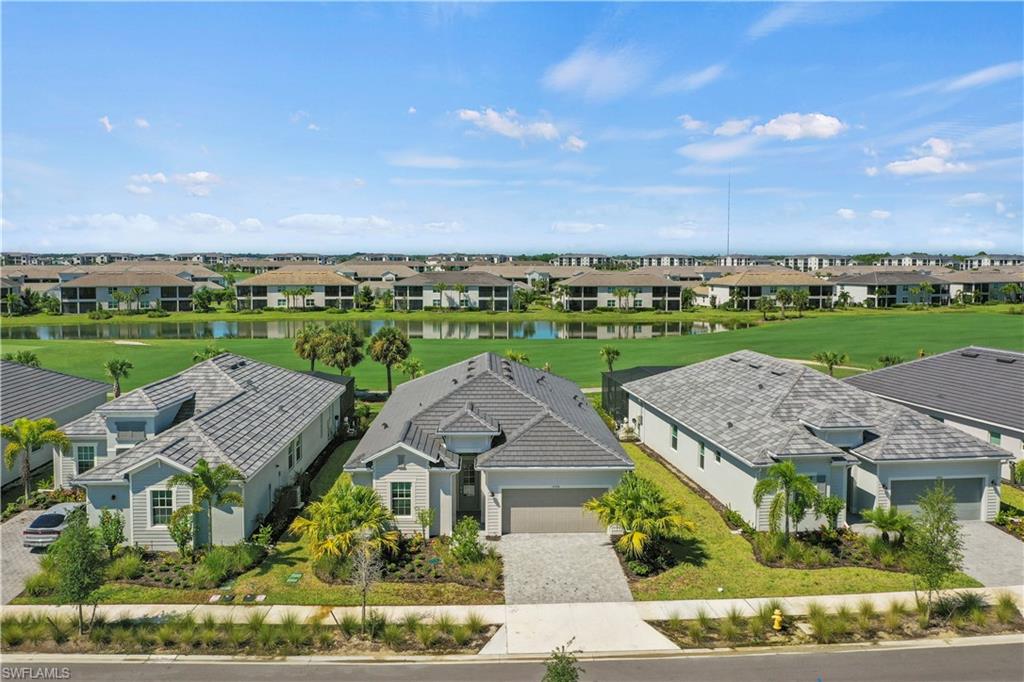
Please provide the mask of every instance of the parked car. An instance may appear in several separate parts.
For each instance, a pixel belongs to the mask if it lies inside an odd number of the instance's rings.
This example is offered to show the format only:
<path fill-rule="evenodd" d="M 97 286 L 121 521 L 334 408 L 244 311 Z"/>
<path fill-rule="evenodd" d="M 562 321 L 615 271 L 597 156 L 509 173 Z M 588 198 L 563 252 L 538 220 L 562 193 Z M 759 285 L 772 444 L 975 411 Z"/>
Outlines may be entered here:
<path fill-rule="evenodd" d="M 53 506 L 37 517 L 22 533 L 24 546 L 29 548 L 46 547 L 55 542 L 67 525 L 67 518 L 71 512 L 84 507 L 83 503 L 62 503 Z"/>

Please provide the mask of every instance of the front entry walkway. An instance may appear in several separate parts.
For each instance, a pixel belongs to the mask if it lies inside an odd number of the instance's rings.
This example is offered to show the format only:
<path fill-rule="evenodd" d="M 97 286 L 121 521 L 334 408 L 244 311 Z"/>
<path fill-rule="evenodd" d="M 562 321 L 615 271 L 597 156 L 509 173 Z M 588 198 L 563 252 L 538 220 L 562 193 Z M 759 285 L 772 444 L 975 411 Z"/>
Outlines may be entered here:
<path fill-rule="evenodd" d="M 986 586 L 1015 586 L 1024 584 L 1024 543 L 1000 529 L 982 521 L 962 521 L 964 545 L 963 572 L 973 577 Z"/>
<path fill-rule="evenodd" d="M 543 534 L 512 534 L 503 536 L 497 545 L 504 561 L 505 598 L 507 604 L 541 604 L 632 601 L 632 596 L 618 560 L 607 536 L 603 533 Z"/>

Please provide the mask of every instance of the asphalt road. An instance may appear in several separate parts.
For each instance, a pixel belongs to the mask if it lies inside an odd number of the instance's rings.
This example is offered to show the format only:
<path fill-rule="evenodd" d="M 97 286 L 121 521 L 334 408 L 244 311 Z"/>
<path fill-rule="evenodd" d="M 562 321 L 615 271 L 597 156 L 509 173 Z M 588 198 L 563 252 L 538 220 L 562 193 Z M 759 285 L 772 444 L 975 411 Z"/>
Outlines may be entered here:
<path fill-rule="evenodd" d="M 998 644 L 910 649 L 875 649 L 822 653 L 782 653 L 673 658 L 584 661 L 584 681 L 644 680 L 651 681 L 713 680 L 717 682 L 741 680 L 809 682 L 874 681 L 924 682 L 1013 681 L 1024 680 L 1024 644 Z M 107 682 L 144 680 L 148 682 L 175 681 L 257 682 L 299 678 L 305 682 L 348 680 L 356 681 L 413 680 L 417 682 L 477 682 L 481 680 L 537 682 L 543 675 L 542 663 L 511 663 L 359 664 L 258 663 L 46 663 L 34 662 L 16 667 L 69 669 L 70 675 L 57 678 Z M 0 679 L 34 679 L 28 675 L 12 671 L 10 663 L 4 663 Z"/>

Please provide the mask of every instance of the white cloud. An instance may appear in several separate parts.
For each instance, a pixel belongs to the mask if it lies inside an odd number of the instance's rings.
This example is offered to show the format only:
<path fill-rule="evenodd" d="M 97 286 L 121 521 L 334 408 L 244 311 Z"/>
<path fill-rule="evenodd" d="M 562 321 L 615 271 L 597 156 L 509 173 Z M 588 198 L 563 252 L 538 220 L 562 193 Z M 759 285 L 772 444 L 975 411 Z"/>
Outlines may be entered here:
<path fill-rule="evenodd" d="M 1009 79 L 1017 78 L 1024 74 L 1024 62 L 1016 61 L 991 66 L 954 78 L 942 87 L 942 91 L 953 92 L 983 86 Z"/>
<path fill-rule="evenodd" d="M 677 118 L 677 119 L 684 130 L 696 132 L 704 129 L 707 125 L 705 122 L 698 120 L 687 114 L 683 114 Z"/>
<path fill-rule="evenodd" d="M 307 130 L 314 131 L 320 131 L 320 127 L 316 124 L 311 122 L 307 126 Z"/>
<path fill-rule="evenodd" d="M 250 232 L 258 232 L 263 230 L 263 224 L 258 218 L 247 218 L 240 221 L 238 225 L 243 231 Z"/>
<path fill-rule="evenodd" d="M 948 202 L 950 206 L 960 207 L 961 206 L 977 206 L 990 204 L 995 198 L 983 192 L 970 192 L 953 197 Z"/>
<path fill-rule="evenodd" d="M 714 129 L 713 134 L 719 136 L 732 137 L 749 131 L 755 119 L 750 118 L 744 119 L 731 119 L 724 122 Z"/>
<path fill-rule="evenodd" d="M 308 118 L 309 114 L 303 110 L 298 110 L 289 115 L 289 121 L 293 124 L 297 124 Z"/>
<path fill-rule="evenodd" d="M 150 128 L 150 124 L 147 119 L 141 117 L 137 117 L 134 121 L 135 126 L 141 129 L 146 129 Z"/>
<path fill-rule="evenodd" d="M 366 186 L 366 182 L 363 178 L 357 177 L 352 179 L 352 186 L 359 188 Z"/>
<path fill-rule="evenodd" d="M 155 183 L 162 184 L 166 184 L 167 178 L 163 172 L 147 173 L 132 175 L 131 180 L 135 183 L 147 183 L 151 184 Z"/>
<path fill-rule="evenodd" d="M 775 32 L 795 23 L 805 20 L 809 9 L 805 4 L 797 3 L 784 3 L 775 6 L 748 28 L 748 36 L 755 38 L 760 38 Z"/>
<path fill-rule="evenodd" d="M 787 140 L 796 140 L 806 138 L 825 139 L 833 137 L 843 131 L 847 126 L 837 118 L 819 113 L 802 114 L 798 113 L 788 113 L 777 117 L 765 124 L 754 128 L 753 132 L 757 135 L 780 137 Z"/>
<path fill-rule="evenodd" d="M 138 195 L 147 195 L 152 193 L 152 188 L 145 185 L 129 184 L 124 187 L 129 192 Z"/>
<path fill-rule="evenodd" d="M 940 138 L 932 137 L 925 141 L 918 153 L 922 156 L 935 156 L 941 158 L 947 158 L 952 155 L 954 146 L 952 142 Z"/>
<path fill-rule="evenodd" d="M 646 79 L 649 66 L 646 60 L 629 47 L 603 52 L 591 47 L 581 47 L 563 61 L 550 67 L 542 78 L 543 85 L 549 89 L 564 92 L 575 92 L 591 100 L 606 100 L 620 96 L 632 90 Z"/>
<path fill-rule="evenodd" d="M 877 209 L 871 211 L 869 215 L 872 219 L 883 220 L 888 219 L 892 215 L 890 211 Z"/>
<path fill-rule="evenodd" d="M 672 75 L 664 80 L 656 86 L 656 92 L 664 94 L 682 92 L 692 92 L 700 89 L 720 78 L 724 74 L 726 67 L 724 63 L 718 63 L 695 72 Z"/>
<path fill-rule="evenodd" d="M 717 162 L 729 160 L 743 156 L 751 152 L 757 146 L 758 140 L 755 136 L 744 136 L 722 141 L 712 140 L 688 144 L 677 149 L 677 153 L 685 157 L 702 162 Z"/>
<path fill-rule="evenodd" d="M 525 140 L 531 138 L 550 140 L 558 139 L 560 135 L 558 129 L 554 124 L 545 121 L 523 122 L 516 110 L 508 109 L 502 114 L 489 107 L 482 110 L 461 109 L 456 112 L 460 120 L 468 122 L 480 129 L 518 140 Z"/>
<path fill-rule="evenodd" d="M 574 135 L 570 135 L 560 147 L 564 150 L 578 153 L 583 151 L 588 145 L 586 141 Z"/>
<path fill-rule="evenodd" d="M 696 233 L 695 227 L 691 225 L 681 225 L 677 226 L 660 228 L 657 233 L 661 237 L 667 239 L 688 239 L 693 237 Z"/>
<path fill-rule="evenodd" d="M 566 234 L 587 234 L 607 229 L 605 224 L 599 223 L 564 221 L 557 221 L 552 224 L 551 229 L 554 232 Z"/>
<path fill-rule="evenodd" d="M 457 221 L 437 221 L 422 224 L 422 228 L 430 232 L 446 234 L 458 233 L 464 231 L 463 225 Z"/>
<path fill-rule="evenodd" d="M 1001 201 L 996 201 L 994 207 L 997 214 L 1002 215 L 1006 213 L 1006 208 L 1005 204 Z"/>
<path fill-rule="evenodd" d="M 872 177 L 876 176 L 879 172 L 879 168 L 873 166 L 871 167 L 865 167 L 864 172 L 867 176 Z"/>
<path fill-rule="evenodd" d="M 209 195 L 214 185 L 221 183 L 221 178 L 217 175 L 208 171 L 196 171 L 188 173 L 175 175 L 174 180 L 177 184 L 182 185 L 191 196 L 204 197 Z"/>
<path fill-rule="evenodd" d="M 534 161 L 529 160 L 502 161 L 483 159 L 470 159 L 454 156 L 422 154 L 414 152 L 398 152 L 386 155 L 387 162 L 392 166 L 427 169 L 441 169 L 450 170 L 472 168 L 505 169 L 510 168 L 523 168 L 536 165 Z"/>
<path fill-rule="evenodd" d="M 222 217 L 202 212 L 194 212 L 179 216 L 171 216 L 169 222 L 177 229 L 204 235 L 215 234 L 230 234 L 235 232 L 237 228 L 232 221 Z"/>
<path fill-rule="evenodd" d="M 105 115 L 97 120 L 105 130 L 108 133 L 112 132 L 114 126 L 110 121 L 109 117 Z"/>
<path fill-rule="evenodd" d="M 361 232 L 369 228 L 391 228 L 392 222 L 374 215 L 357 217 L 345 216 L 334 214 L 317 214 L 308 213 L 289 216 L 278 221 L 278 226 L 299 231 L 305 230 L 335 234 L 348 234 Z"/>
<path fill-rule="evenodd" d="M 777 4 L 748 28 L 747 34 L 752 40 L 761 38 L 793 25 L 837 25 L 857 20 L 870 13 L 877 11 L 875 7 L 849 4 L 813 2 L 786 2 Z"/>
<path fill-rule="evenodd" d="M 847 208 L 841 208 L 836 211 L 836 215 L 845 220 L 851 220 L 855 219 L 857 214 L 853 209 Z"/>
<path fill-rule="evenodd" d="M 94 230 L 97 235 L 108 236 L 112 233 L 125 233 L 129 235 L 138 232 L 154 233 L 160 231 L 160 225 L 155 219 L 146 214 L 125 215 L 118 213 L 112 213 L 98 214 L 68 215 L 54 222 L 53 227 L 60 229 L 67 229 L 76 230 L 85 229 Z"/>
<path fill-rule="evenodd" d="M 959 173 L 972 172 L 974 168 L 962 162 L 952 162 L 937 156 L 924 156 L 920 158 L 890 162 L 886 166 L 886 170 L 890 173 L 896 175 L 922 175 Z"/>

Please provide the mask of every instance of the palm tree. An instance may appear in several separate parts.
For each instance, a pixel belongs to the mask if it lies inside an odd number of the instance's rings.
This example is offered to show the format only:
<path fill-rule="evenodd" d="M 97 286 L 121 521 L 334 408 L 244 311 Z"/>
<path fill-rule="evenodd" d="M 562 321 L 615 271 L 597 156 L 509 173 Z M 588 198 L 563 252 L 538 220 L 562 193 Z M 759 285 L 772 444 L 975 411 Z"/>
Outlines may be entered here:
<path fill-rule="evenodd" d="M 1019 300 L 1022 292 L 1022 288 L 1020 284 L 1012 282 L 1001 287 L 1000 291 L 1003 294 L 1004 298 L 1011 302 L 1015 302 Z"/>
<path fill-rule="evenodd" d="M 30 367 L 37 368 L 41 367 L 41 363 L 36 353 L 28 350 L 23 350 L 12 353 L 3 353 L 2 360 L 21 364 Z"/>
<path fill-rule="evenodd" d="M 630 296 L 630 289 L 623 287 L 618 287 L 613 290 L 613 293 L 616 297 L 619 309 L 623 309 L 623 300 Z"/>
<path fill-rule="evenodd" d="M 135 302 L 136 310 L 141 309 L 141 298 L 148 293 L 148 288 L 141 286 L 133 286 L 129 291 L 129 295 Z"/>
<path fill-rule="evenodd" d="M 847 291 L 843 290 L 837 294 L 837 302 L 841 308 L 846 308 L 850 303 L 852 298 L 851 294 Z"/>
<path fill-rule="evenodd" d="M 386 291 L 381 292 L 378 298 L 382 304 L 385 310 L 389 310 L 393 308 L 394 296 L 393 292 L 389 290 L 384 290 Z"/>
<path fill-rule="evenodd" d="M 392 366 L 408 357 L 411 351 L 411 347 L 408 337 L 400 330 L 395 327 L 383 327 L 370 339 L 369 352 L 371 359 L 386 366 L 388 394 L 392 394 Z"/>
<path fill-rule="evenodd" d="M 403 360 L 395 365 L 396 369 L 407 376 L 411 379 L 415 379 L 424 375 L 425 371 L 423 364 L 420 360 L 411 357 Z"/>
<path fill-rule="evenodd" d="M 460 309 L 462 306 L 464 297 L 466 293 L 467 289 L 466 285 L 460 282 L 454 285 L 453 288 L 457 294 Z"/>
<path fill-rule="evenodd" d="M 733 310 L 739 310 L 743 307 L 745 295 L 743 290 L 739 287 L 732 287 L 730 290 L 728 304 Z"/>
<path fill-rule="evenodd" d="M 4 298 L 6 305 L 8 316 L 14 316 L 21 313 L 22 305 L 22 298 L 13 292 L 6 295 Z"/>
<path fill-rule="evenodd" d="M 793 294 L 791 290 L 787 288 L 780 288 L 776 293 L 776 300 L 779 306 L 782 319 L 785 319 L 785 314 L 786 306 L 793 302 Z"/>
<path fill-rule="evenodd" d="M 774 309 L 774 300 L 769 296 L 760 296 L 756 302 L 756 308 L 761 312 L 764 321 L 768 320 L 768 313 Z"/>
<path fill-rule="evenodd" d="M 129 298 L 128 294 L 116 289 L 111 293 L 111 297 L 116 303 L 117 310 L 121 310 L 122 303 L 126 302 Z"/>
<path fill-rule="evenodd" d="M 804 289 L 797 289 L 792 292 L 792 299 L 794 307 L 798 313 L 798 317 L 802 317 L 802 311 L 807 308 L 809 301 L 809 292 Z"/>
<path fill-rule="evenodd" d="M 240 471 L 231 465 L 223 463 L 211 468 L 205 459 L 201 458 L 196 463 L 191 473 L 176 474 L 167 480 L 167 487 L 184 486 L 192 490 L 192 503 L 198 507 L 206 505 L 208 520 L 209 545 L 213 546 L 213 508 L 222 505 L 240 506 L 245 503 L 240 493 L 228 489 L 235 481 L 244 481 L 244 477 Z"/>
<path fill-rule="evenodd" d="M 616 348 L 609 345 L 600 347 L 599 354 L 607 366 L 609 372 L 613 372 L 613 363 L 618 360 L 620 356 L 620 351 Z"/>
<path fill-rule="evenodd" d="M 312 295 L 313 291 L 314 291 L 312 287 L 308 286 L 304 286 L 299 288 L 295 291 L 296 296 L 299 297 L 301 304 L 301 308 L 306 308 L 306 297 Z"/>
<path fill-rule="evenodd" d="M 913 520 L 910 515 L 897 511 L 894 506 L 887 509 L 877 508 L 862 511 L 860 516 L 879 531 L 884 542 L 890 543 L 890 533 L 896 533 L 896 544 L 902 544 L 905 534 L 913 524 Z"/>
<path fill-rule="evenodd" d="M 192 358 L 193 363 L 195 363 L 211 359 L 228 351 L 226 349 L 217 347 L 214 343 L 208 343 L 204 348 L 193 353 Z"/>
<path fill-rule="evenodd" d="M 310 371 L 315 371 L 315 365 L 322 340 L 322 334 L 323 330 L 315 324 L 307 322 L 296 334 L 293 346 L 293 349 L 300 358 L 310 362 Z"/>
<path fill-rule="evenodd" d="M 832 351 L 821 351 L 812 354 L 812 360 L 826 367 L 828 372 L 829 376 L 834 376 L 834 367 L 842 365 L 849 360 L 846 353 L 840 353 Z"/>
<path fill-rule="evenodd" d="M 525 364 L 529 362 L 528 356 L 525 352 L 517 351 L 509 349 L 505 351 L 505 357 L 510 360 L 521 364 Z"/>
<path fill-rule="evenodd" d="M 816 487 L 809 477 L 798 473 L 792 461 L 786 460 L 769 467 L 764 478 L 757 481 L 753 493 L 753 500 L 759 509 L 765 496 L 772 496 L 769 512 L 769 524 L 772 532 L 778 532 L 780 518 L 785 518 L 785 534 L 787 538 L 790 534 L 790 525 L 791 519 L 796 523 L 800 522 L 818 494 Z"/>
<path fill-rule="evenodd" d="M 681 306 L 683 309 L 687 309 L 691 308 L 695 297 L 695 294 L 692 288 L 684 286 L 680 292 Z"/>
<path fill-rule="evenodd" d="M 443 282 L 438 282 L 433 285 L 434 292 L 438 294 L 441 308 L 447 307 L 445 304 L 446 300 L 445 293 L 448 289 L 448 285 Z"/>
<path fill-rule="evenodd" d="M 342 323 L 334 322 L 321 332 L 318 353 L 319 359 L 328 366 L 336 368 L 343 374 L 363 360 L 363 349 L 365 341 L 359 329 L 351 322 Z"/>
<path fill-rule="evenodd" d="M 65 451 L 70 448 L 70 441 L 64 433 L 58 429 L 58 423 L 51 418 L 32 419 L 21 417 L 14 420 L 13 423 L 0 426 L 0 434 L 7 444 L 4 450 L 4 462 L 8 469 L 12 469 L 20 454 L 20 474 L 23 484 L 24 497 L 28 497 L 30 493 L 30 479 L 31 473 L 30 454 L 46 444 L 51 445 L 58 450 Z"/>
<path fill-rule="evenodd" d="M 879 364 L 884 367 L 889 367 L 903 363 L 904 359 L 900 356 L 892 354 L 883 354 L 878 357 Z"/>
<path fill-rule="evenodd" d="M 349 474 L 344 474 L 320 500 L 310 503 L 302 515 L 295 518 L 289 528 L 290 532 L 302 537 L 313 560 L 329 557 L 346 557 L 356 546 L 364 546 L 379 552 L 393 552 L 397 550 L 400 534 L 393 526 L 393 515 L 385 508 L 376 492 L 371 487 L 354 485 Z"/>
<path fill-rule="evenodd" d="M 624 474 L 617 486 L 600 497 L 589 500 L 584 504 L 584 508 L 595 513 L 604 526 L 620 526 L 624 532 L 616 544 L 629 558 L 641 558 L 652 544 L 663 538 L 674 536 L 685 530 L 692 530 L 693 525 L 684 518 L 682 505 L 676 501 L 668 499 L 654 483 L 631 472 Z"/>
<path fill-rule="evenodd" d="M 127 360 L 114 358 L 107 361 L 103 365 L 106 375 L 110 377 L 114 383 L 114 398 L 120 397 L 121 393 L 121 386 L 120 382 L 122 378 L 126 378 L 133 367 L 133 363 Z"/>

